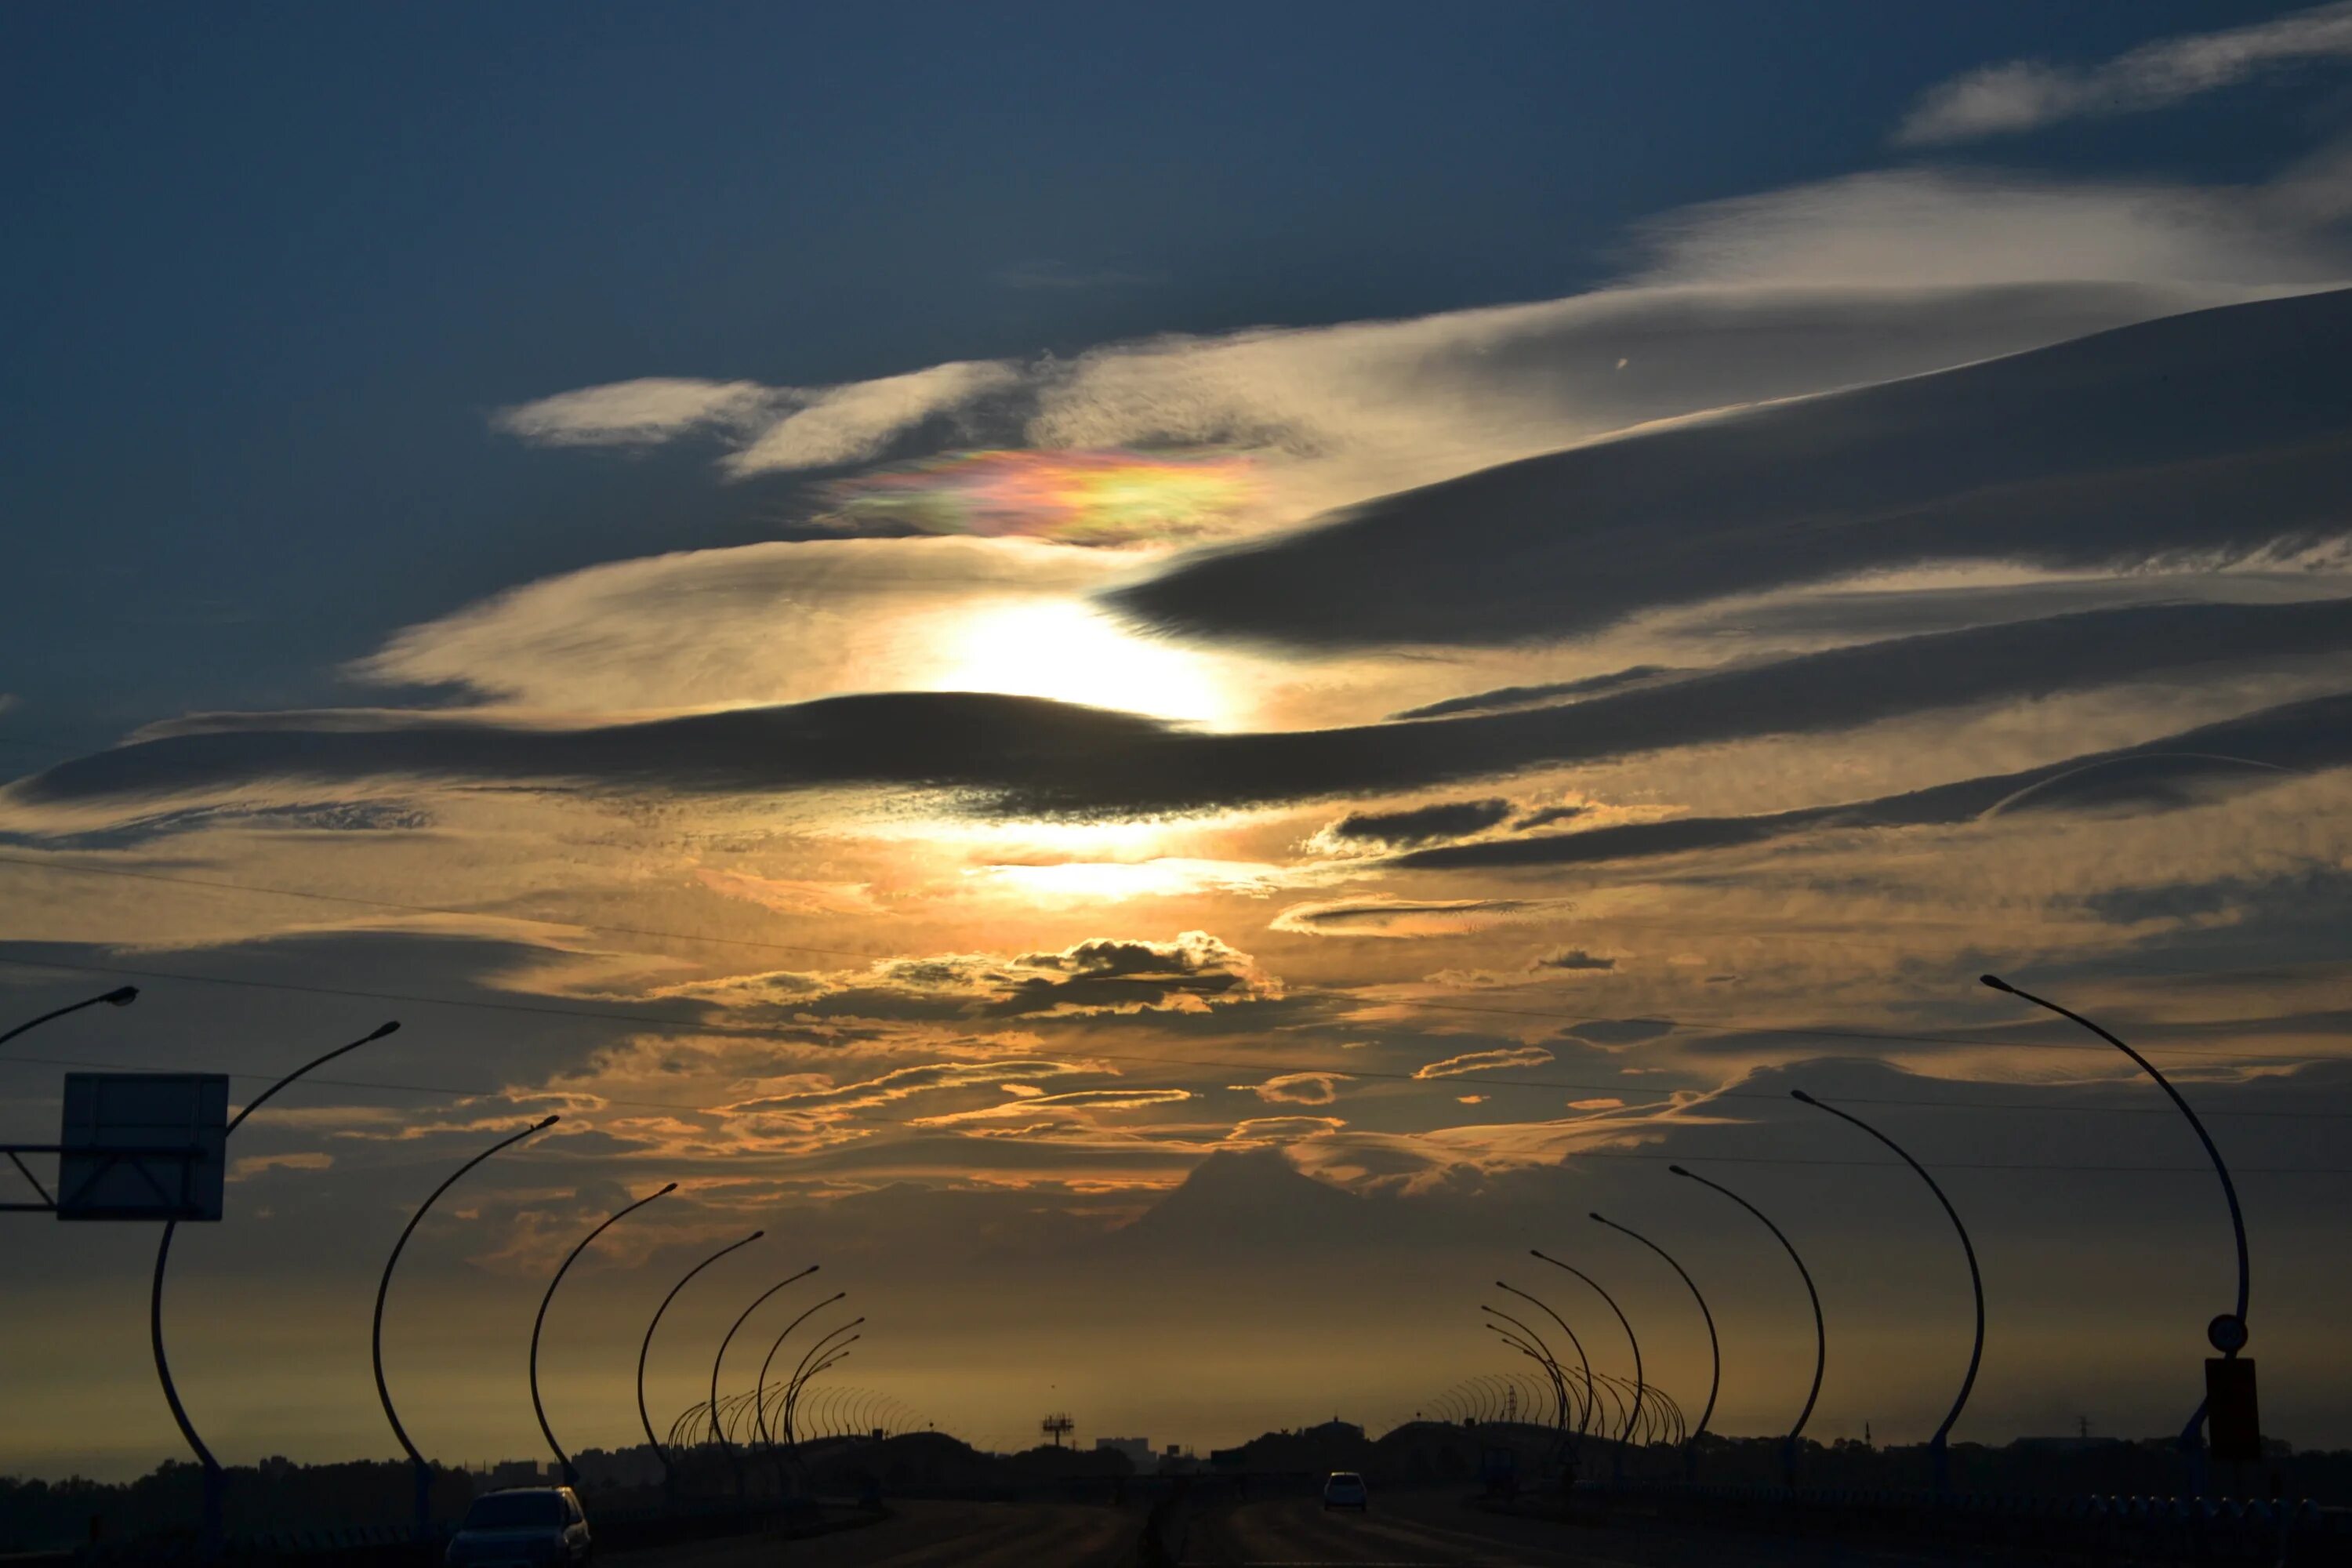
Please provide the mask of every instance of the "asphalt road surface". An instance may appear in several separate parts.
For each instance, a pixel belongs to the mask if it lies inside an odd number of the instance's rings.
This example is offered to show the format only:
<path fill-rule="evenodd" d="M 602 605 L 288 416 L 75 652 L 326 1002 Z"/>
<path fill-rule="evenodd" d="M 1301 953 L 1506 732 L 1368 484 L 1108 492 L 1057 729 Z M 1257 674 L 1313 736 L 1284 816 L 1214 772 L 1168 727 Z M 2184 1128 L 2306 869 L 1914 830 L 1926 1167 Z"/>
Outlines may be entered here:
<path fill-rule="evenodd" d="M 1748 1535 L 1671 1531 L 1650 1526 L 1576 1526 L 1488 1514 L 1466 1506 L 1457 1491 L 1381 1495 L 1366 1512 L 1324 1510 L 1317 1496 L 1286 1497 L 1244 1503 L 1205 1514 L 1192 1523 L 1182 1543 L 1181 1561 L 1192 1568 L 1307 1568 L 1347 1564 L 1366 1568 L 1549 1568 L 1565 1563 L 1597 1568 L 1892 1568 L 1913 1564 L 1949 1568 L 1969 1561 L 1946 1552 L 1915 1554 L 1817 1541 L 1783 1541 Z"/>
<path fill-rule="evenodd" d="M 893 1516 L 878 1523 L 805 1539 L 782 1542 L 756 1537 L 709 1541 L 598 1556 L 611 1568 L 771 1568 L 788 1562 L 794 1568 L 1129 1568 L 1145 1517 L 1142 1508 L 1118 1509 L 1065 1504 L 989 1504 L 908 1501 L 892 1503 Z"/>

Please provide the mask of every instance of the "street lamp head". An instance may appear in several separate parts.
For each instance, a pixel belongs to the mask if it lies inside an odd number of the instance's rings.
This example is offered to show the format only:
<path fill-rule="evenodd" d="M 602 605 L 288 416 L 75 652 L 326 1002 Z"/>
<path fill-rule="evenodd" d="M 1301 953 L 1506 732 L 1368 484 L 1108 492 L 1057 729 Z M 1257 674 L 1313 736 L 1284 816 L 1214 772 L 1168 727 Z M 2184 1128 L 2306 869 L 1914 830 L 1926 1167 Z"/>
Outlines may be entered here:
<path fill-rule="evenodd" d="M 764 1236 L 764 1229 L 753 1231 L 746 1239 L 746 1242 L 758 1240 Z"/>
<path fill-rule="evenodd" d="M 560 1113 L 550 1113 L 532 1127 L 531 1131 L 536 1132 L 554 1124 L 562 1119 Z"/>
<path fill-rule="evenodd" d="M 1589 1216 L 1595 1221 L 1606 1225 L 1610 1223 L 1595 1210 L 1589 1213 Z"/>
<path fill-rule="evenodd" d="M 1791 1098 L 1807 1104 L 1819 1104 L 1809 1093 L 1801 1089 L 1791 1089 L 1790 1091 Z"/>
<path fill-rule="evenodd" d="M 1670 1164 L 1668 1168 L 1670 1173 L 1681 1176 L 1690 1177 L 1692 1173 L 1679 1164 Z"/>
<path fill-rule="evenodd" d="M 653 1196 L 665 1195 L 676 1190 L 679 1184 L 673 1181 L 661 1187 Z"/>
<path fill-rule="evenodd" d="M 398 1031 L 402 1026 L 397 1019 L 386 1021 L 367 1036 L 362 1043 L 369 1042 L 385 1037 Z"/>
<path fill-rule="evenodd" d="M 1999 976 L 1990 973 L 1986 973 L 1979 976 L 1980 983 L 1988 987 L 2005 993 L 2015 994 L 2016 988 Z"/>
<path fill-rule="evenodd" d="M 100 1000 L 117 1007 L 128 1005 L 137 998 L 139 991 L 135 985 L 124 985 L 104 994 Z"/>

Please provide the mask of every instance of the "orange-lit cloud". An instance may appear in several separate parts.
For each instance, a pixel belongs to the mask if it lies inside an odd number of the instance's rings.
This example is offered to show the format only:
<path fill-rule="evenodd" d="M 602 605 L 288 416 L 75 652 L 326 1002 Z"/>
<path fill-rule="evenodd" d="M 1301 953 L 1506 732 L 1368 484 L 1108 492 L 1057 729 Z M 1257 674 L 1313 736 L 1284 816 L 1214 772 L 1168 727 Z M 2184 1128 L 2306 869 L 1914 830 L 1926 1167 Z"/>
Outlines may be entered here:
<path fill-rule="evenodd" d="M 1429 1079 L 1460 1076 L 1491 1069 L 1538 1067 L 1554 1059 L 1552 1053 L 1539 1047 L 1520 1047 L 1467 1053 L 1429 1063 L 1416 1069 L 1413 1075 L 1416 1079 Z"/>
<path fill-rule="evenodd" d="M 910 1125 L 929 1127 L 1031 1115 L 1042 1110 L 1072 1111 L 1101 1111 L 1141 1109 L 1181 1102 L 1192 1099 L 1192 1091 L 1177 1089 L 1076 1090 L 1059 1094 L 1018 1096 L 996 1105 L 916 1119 Z"/>
<path fill-rule="evenodd" d="M 1337 1097 L 1337 1085 L 1349 1078 L 1346 1074 L 1310 1071 L 1277 1075 L 1261 1083 L 1228 1086 L 1236 1090 L 1252 1092 L 1267 1102 L 1320 1106 L 1333 1103 Z"/>

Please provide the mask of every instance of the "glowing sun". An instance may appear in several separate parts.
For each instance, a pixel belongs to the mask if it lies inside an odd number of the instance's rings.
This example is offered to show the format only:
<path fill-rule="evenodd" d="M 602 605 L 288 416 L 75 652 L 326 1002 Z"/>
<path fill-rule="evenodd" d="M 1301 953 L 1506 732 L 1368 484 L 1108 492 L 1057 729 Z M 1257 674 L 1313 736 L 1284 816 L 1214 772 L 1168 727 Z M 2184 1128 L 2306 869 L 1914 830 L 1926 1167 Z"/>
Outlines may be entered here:
<path fill-rule="evenodd" d="M 1071 599 L 1038 599 L 993 605 L 974 610 L 942 629 L 935 689 L 1031 696 L 1214 726 L 1231 723 L 1236 704 L 1216 659 L 1173 644 L 1138 636 L 1093 606 Z"/>

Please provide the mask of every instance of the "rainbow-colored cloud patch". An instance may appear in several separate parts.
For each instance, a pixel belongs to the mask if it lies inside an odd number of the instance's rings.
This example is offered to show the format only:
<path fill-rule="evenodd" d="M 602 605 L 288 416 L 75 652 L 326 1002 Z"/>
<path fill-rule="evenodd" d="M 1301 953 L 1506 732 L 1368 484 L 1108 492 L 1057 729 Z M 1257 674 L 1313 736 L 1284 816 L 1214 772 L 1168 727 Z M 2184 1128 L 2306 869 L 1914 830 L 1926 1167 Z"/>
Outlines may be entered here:
<path fill-rule="evenodd" d="M 1261 492 L 1251 458 L 1239 453 L 1144 454 L 1120 449 L 1076 450 L 1001 449 L 954 453 L 828 486 L 827 506 L 815 521 L 847 531 L 1027 536 L 1087 546 L 1115 546 L 1213 537 L 1235 531 Z"/>

